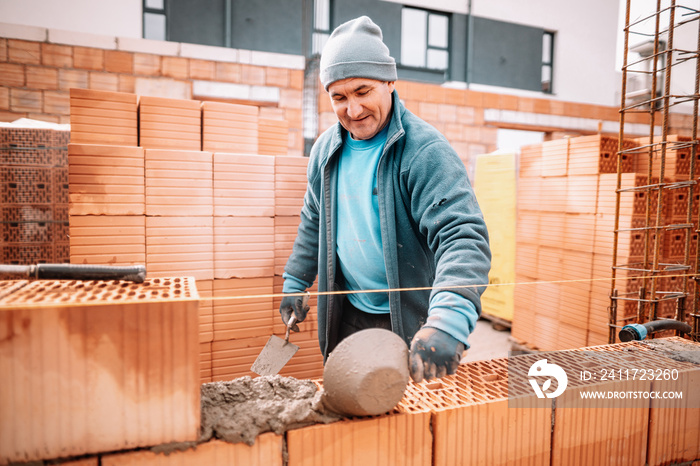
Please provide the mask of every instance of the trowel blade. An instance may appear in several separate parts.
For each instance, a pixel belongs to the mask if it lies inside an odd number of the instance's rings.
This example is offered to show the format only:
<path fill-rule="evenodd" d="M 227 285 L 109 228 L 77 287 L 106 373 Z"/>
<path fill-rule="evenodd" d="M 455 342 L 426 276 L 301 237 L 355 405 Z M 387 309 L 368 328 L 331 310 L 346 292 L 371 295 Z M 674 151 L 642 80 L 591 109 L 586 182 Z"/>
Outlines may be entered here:
<path fill-rule="evenodd" d="M 293 356 L 299 349 L 299 347 L 279 337 L 272 335 L 251 367 L 251 370 L 255 373 L 262 376 L 276 375 Z"/>

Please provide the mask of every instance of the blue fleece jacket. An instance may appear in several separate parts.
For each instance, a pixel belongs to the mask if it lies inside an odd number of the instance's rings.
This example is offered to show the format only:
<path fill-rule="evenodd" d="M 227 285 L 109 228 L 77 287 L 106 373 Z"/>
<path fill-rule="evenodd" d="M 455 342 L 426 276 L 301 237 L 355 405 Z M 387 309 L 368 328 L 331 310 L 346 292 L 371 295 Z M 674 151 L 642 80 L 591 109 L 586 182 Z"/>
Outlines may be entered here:
<path fill-rule="evenodd" d="M 377 166 L 377 200 L 382 247 L 389 290 L 389 301 L 392 329 L 409 344 L 417 330 L 424 325 L 444 330 L 465 343 L 481 308 L 480 297 L 487 283 L 491 257 L 485 223 L 467 176 L 464 165 L 447 141 L 437 130 L 405 109 L 394 90 L 392 114 L 388 127 L 387 141 Z M 317 276 L 320 295 L 318 299 L 319 344 L 325 358 L 337 342 L 343 294 L 324 293 L 342 290 L 337 278 L 341 275 L 336 252 L 338 227 L 337 210 L 338 164 L 347 132 L 337 123 L 321 135 L 312 149 L 307 173 L 308 183 L 297 236 L 292 253 L 285 268 L 285 291 L 298 291 L 309 287 Z M 471 304 L 461 306 L 466 300 Z"/>

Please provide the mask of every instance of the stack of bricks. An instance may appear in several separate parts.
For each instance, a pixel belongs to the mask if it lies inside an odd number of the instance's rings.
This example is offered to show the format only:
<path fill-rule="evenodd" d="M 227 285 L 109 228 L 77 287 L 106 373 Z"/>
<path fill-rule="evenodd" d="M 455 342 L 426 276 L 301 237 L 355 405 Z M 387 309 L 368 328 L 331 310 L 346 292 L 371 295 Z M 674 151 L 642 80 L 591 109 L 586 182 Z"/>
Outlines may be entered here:
<path fill-rule="evenodd" d="M 518 193 L 516 264 L 516 295 L 512 336 L 528 347 L 544 350 L 566 349 L 606 343 L 608 339 L 608 312 L 612 273 L 618 139 L 596 135 L 549 141 L 524 147 L 521 154 Z M 645 200 L 644 194 L 630 192 L 622 194 L 619 229 L 631 228 L 639 222 L 634 210 Z M 624 263 L 635 259 L 641 250 L 638 231 L 620 232 L 618 249 Z M 642 176 L 636 176 L 633 156 L 623 155 L 621 165 L 624 189 L 643 184 Z M 619 284 L 631 285 L 629 273 L 618 271 Z M 631 316 L 619 312 L 617 324 L 624 324 Z M 634 146 L 633 141 L 624 141 L 623 148 L 628 149 Z"/>
<path fill-rule="evenodd" d="M 0 128 L 0 169 L 2 196 L 2 234 L 0 238 L 0 263 L 20 265 L 43 263 L 65 263 L 69 261 L 68 242 L 68 182 L 67 149 L 69 132 L 51 129 L 6 126 Z"/>
<path fill-rule="evenodd" d="M 281 293 L 281 276 L 298 226 L 305 188 L 307 158 L 286 156 L 286 121 L 274 120 L 274 112 L 261 117 L 258 106 L 157 98 L 109 92 L 89 91 L 96 108 L 90 108 L 80 91 L 73 92 L 82 110 L 99 113 L 103 102 L 134 102 L 128 113 L 120 113 L 120 120 L 137 126 L 140 139 L 135 143 L 127 136 L 121 144 L 106 138 L 101 128 L 83 126 L 70 146 L 71 263 L 127 265 L 146 264 L 148 277 L 194 276 L 201 296 L 199 321 L 201 382 L 228 380 L 253 373 L 249 369 L 271 335 L 286 333 L 278 313 L 279 303 L 272 293 Z M 283 374 L 311 378 L 321 376 L 323 366 L 316 335 L 316 299 L 311 300 L 312 310 L 300 333 L 292 335 L 291 341 L 302 348 L 283 370 Z"/>

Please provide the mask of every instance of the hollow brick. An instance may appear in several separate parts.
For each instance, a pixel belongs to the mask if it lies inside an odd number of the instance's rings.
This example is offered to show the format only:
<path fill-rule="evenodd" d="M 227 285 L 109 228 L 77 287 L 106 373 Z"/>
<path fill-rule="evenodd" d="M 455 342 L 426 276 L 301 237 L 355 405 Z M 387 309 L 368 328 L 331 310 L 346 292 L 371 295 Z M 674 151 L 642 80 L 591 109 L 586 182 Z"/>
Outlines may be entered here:
<path fill-rule="evenodd" d="M 102 466 L 171 466 L 194 465 L 221 466 L 283 466 L 283 437 L 272 433 L 265 433 L 257 438 L 255 444 L 251 446 L 243 443 L 233 444 L 218 440 L 213 440 L 182 451 L 174 451 L 168 454 L 144 451 L 102 456 L 101 461 Z"/>
<path fill-rule="evenodd" d="M 191 79 L 215 80 L 215 63 L 211 61 L 205 60 L 193 59 L 189 59 L 189 75 Z"/>
<path fill-rule="evenodd" d="M 10 89 L 10 109 L 14 112 L 32 112 L 41 113 L 43 102 L 43 96 L 41 91 L 36 90 Z"/>
<path fill-rule="evenodd" d="M 4 62 L 7 61 L 8 57 L 8 43 L 7 45 L 8 40 L 4 38 L 0 38 L 0 62 Z"/>
<path fill-rule="evenodd" d="M 427 466 L 432 464 L 432 436 L 430 432 L 430 413 L 397 414 L 378 417 L 370 419 L 341 421 L 324 425 L 318 425 L 287 431 L 288 466 L 320 466 L 334 464 L 360 464 L 368 466 L 396 465 L 417 466 Z"/>
<path fill-rule="evenodd" d="M 104 51 L 100 49 L 81 47 L 74 47 L 73 56 L 73 63 L 74 67 L 80 69 L 99 70 L 103 70 L 104 66 Z"/>
<path fill-rule="evenodd" d="M 140 53 L 135 53 L 133 60 L 133 73 L 136 75 L 159 76 L 161 73 L 161 57 L 157 55 Z"/>
<path fill-rule="evenodd" d="M 12 39 L 8 39 L 7 43 L 8 49 L 8 61 L 16 63 L 31 64 L 37 65 L 41 63 L 41 52 L 40 43 L 28 41 Z"/>
<path fill-rule="evenodd" d="M 165 76 L 180 79 L 189 79 L 189 59 L 180 57 L 166 57 L 162 57 L 162 75 Z"/>
<path fill-rule="evenodd" d="M 51 114 L 70 115 L 70 100 L 68 92 L 62 91 L 46 91 L 44 94 L 44 105 L 43 112 Z"/>
<path fill-rule="evenodd" d="M 118 91 L 118 77 L 116 74 L 101 72 L 89 72 L 88 79 L 88 87 L 91 89 L 116 92 Z"/>
<path fill-rule="evenodd" d="M 133 71 L 133 53 L 113 50 L 105 50 L 105 71 L 117 73 L 122 73 L 131 74 Z"/>
<path fill-rule="evenodd" d="M 0 381 L 0 408 L 4 414 L 0 421 L 0 448 L 6 461 L 30 461 L 67 457 L 197 439 L 199 427 L 199 388 L 197 328 L 197 295 L 193 280 L 185 278 L 147 280 L 142 284 L 114 281 L 33 281 L 9 294 L 4 294 L 0 302 L 3 328 L 15 328 L 13 322 L 23 322 L 22 331 L 8 343 L 0 346 L 0 364 L 5 375 Z"/>
<path fill-rule="evenodd" d="M 88 88 L 88 72 L 84 70 L 60 69 L 58 72 L 58 81 L 59 89 L 64 90 L 68 90 L 71 88 Z"/>
<path fill-rule="evenodd" d="M 20 64 L 6 63 L 0 63 L 0 73 L 3 77 L 3 86 L 20 87 L 25 87 L 25 66 Z"/>
<path fill-rule="evenodd" d="M 9 93 L 9 88 L 3 87 L 4 88 L 0 88 L 0 110 L 8 110 L 10 105 L 10 100 L 9 96 L 10 92 Z"/>
<path fill-rule="evenodd" d="M 71 68 L 73 65 L 73 49 L 69 46 L 47 43 L 41 43 L 42 61 L 42 65 L 60 68 Z"/>

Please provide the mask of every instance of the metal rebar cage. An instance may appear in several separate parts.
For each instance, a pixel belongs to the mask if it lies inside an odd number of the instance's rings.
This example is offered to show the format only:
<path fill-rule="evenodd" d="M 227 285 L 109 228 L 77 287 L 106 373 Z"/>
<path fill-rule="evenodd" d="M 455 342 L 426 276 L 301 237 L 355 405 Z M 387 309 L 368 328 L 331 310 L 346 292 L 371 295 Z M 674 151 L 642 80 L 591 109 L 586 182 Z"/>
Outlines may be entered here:
<path fill-rule="evenodd" d="M 635 0 L 627 0 L 625 18 L 614 231 L 611 297 L 609 312 L 609 342 L 615 343 L 617 330 L 622 326 L 631 323 L 641 324 L 663 318 L 686 322 L 692 326 L 691 339 L 700 341 L 699 324 L 700 291 L 698 287 L 698 224 L 700 217 L 700 190 L 698 186 L 698 107 L 700 75 L 700 11 L 670 0 L 657 0 L 655 12 L 635 13 Z M 632 158 L 633 173 L 623 173 L 623 162 Z"/>

